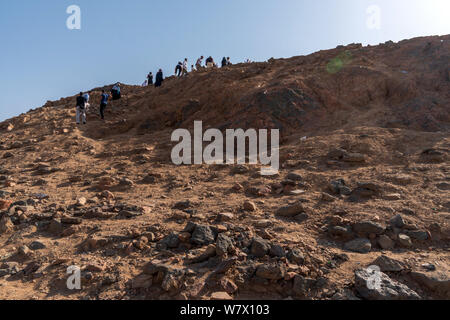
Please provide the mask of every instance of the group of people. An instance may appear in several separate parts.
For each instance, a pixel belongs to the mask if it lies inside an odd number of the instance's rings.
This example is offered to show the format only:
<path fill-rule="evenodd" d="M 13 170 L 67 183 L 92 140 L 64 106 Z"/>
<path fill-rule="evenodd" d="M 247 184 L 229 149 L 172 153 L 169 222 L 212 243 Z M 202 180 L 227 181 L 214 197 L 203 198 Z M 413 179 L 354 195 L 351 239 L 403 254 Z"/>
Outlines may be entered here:
<path fill-rule="evenodd" d="M 80 92 L 80 93 L 76 100 L 76 122 L 78 126 L 81 122 L 86 125 L 86 113 L 89 106 L 89 93 Z M 143 85 L 148 86 L 154 85 L 156 87 L 162 86 L 164 79 L 162 68 L 156 73 L 155 82 L 152 71 L 147 75 L 147 79 Z M 188 74 L 188 60 L 186 57 L 183 62 L 178 62 L 175 69 L 175 76 L 182 77 Z M 101 119 L 104 120 L 104 113 L 107 106 L 110 95 L 105 92 L 105 90 L 102 90 L 99 111 Z M 112 100 L 119 100 L 121 97 L 120 83 L 116 83 L 110 91 Z M 197 61 L 195 65 L 191 65 L 191 72 L 201 70 L 205 67 L 202 66 L 204 57 L 202 55 Z M 219 67 L 218 66 L 210 55 L 205 62 L 205 66 L 207 69 Z M 223 57 L 221 64 L 221 67 L 225 67 L 231 65 L 230 57 Z"/>
<path fill-rule="evenodd" d="M 86 113 L 89 107 L 90 107 L 89 102 L 90 97 L 89 93 L 80 92 L 80 93 L 76 100 L 76 122 L 79 126 L 81 121 L 83 124 L 87 124 L 86 117 Z M 107 106 L 110 95 L 105 92 L 103 89 L 101 95 L 99 111 L 101 119 L 104 120 L 104 112 Z M 113 101 L 121 99 L 121 92 L 120 83 L 116 83 L 112 88 L 110 93 Z"/>
<path fill-rule="evenodd" d="M 154 85 L 156 87 L 160 87 L 164 81 L 163 72 L 160 68 L 156 75 L 155 82 L 153 80 L 154 77 L 151 71 L 147 76 L 147 78 L 143 84 L 143 86 L 150 86 Z M 175 77 L 181 77 L 185 76 L 189 73 L 188 68 L 188 60 L 186 57 L 183 62 L 179 61 L 175 68 Z M 191 65 L 191 72 L 202 70 L 204 67 L 202 66 L 203 62 L 204 56 L 201 56 L 197 61 L 195 65 Z M 218 67 L 213 58 L 210 55 L 205 61 L 205 68 L 211 68 Z M 223 68 L 232 64 L 230 58 L 231 57 L 223 57 L 221 65 Z"/>
<path fill-rule="evenodd" d="M 152 86 L 154 83 L 155 87 L 160 87 L 162 84 L 164 80 L 162 68 L 161 70 L 160 68 L 156 75 L 155 82 L 153 82 L 153 73 L 151 72 L 147 75 L 147 79 L 144 83 L 144 86 Z"/>

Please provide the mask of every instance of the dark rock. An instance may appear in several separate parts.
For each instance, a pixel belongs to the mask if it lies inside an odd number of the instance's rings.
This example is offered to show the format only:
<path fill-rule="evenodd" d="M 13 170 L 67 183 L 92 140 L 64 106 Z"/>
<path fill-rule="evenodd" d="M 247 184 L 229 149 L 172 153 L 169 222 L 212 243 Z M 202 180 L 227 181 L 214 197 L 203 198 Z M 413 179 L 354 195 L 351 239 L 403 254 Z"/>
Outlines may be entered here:
<path fill-rule="evenodd" d="M 276 263 L 278 264 L 265 264 L 258 266 L 257 270 L 256 271 L 256 275 L 261 278 L 271 280 L 279 280 L 284 278 L 286 273 L 286 269 L 285 265 L 281 263 Z"/>
<path fill-rule="evenodd" d="M 298 249 L 292 249 L 288 254 L 288 259 L 293 263 L 300 265 L 304 264 L 305 260 L 304 254 Z"/>
<path fill-rule="evenodd" d="M 362 221 L 364 222 L 359 222 L 354 224 L 353 226 L 353 230 L 358 233 L 360 234 L 367 235 L 374 234 L 379 235 L 384 233 L 385 232 L 385 228 L 379 224 L 371 221 Z"/>
<path fill-rule="evenodd" d="M 214 243 L 216 237 L 213 231 L 209 226 L 201 225 L 196 225 L 191 238 L 191 242 L 198 245 L 206 245 Z"/>
<path fill-rule="evenodd" d="M 270 251 L 271 247 L 270 243 L 268 241 L 258 238 L 254 238 L 251 247 L 251 254 L 259 258 L 264 257 Z"/>
<path fill-rule="evenodd" d="M 375 261 L 371 263 L 371 265 L 375 265 L 379 267 L 382 272 L 399 272 L 404 271 L 405 267 L 404 263 L 400 262 L 400 261 L 390 258 L 384 255 L 378 257 Z"/>
<path fill-rule="evenodd" d="M 218 235 L 216 243 L 216 254 L 221 257 L 226 256 L 233 247 L 233 243 L 231 239 L 227 236 L 221 233 L 221 234 Z"/>
<path fill-rule="evenodd" d="M 38 241 L 33 241 L 28 247 L 32 250 L 36 251 L 37 250 L 45 249 L 47 247 L 44 244 Z"/>
<path fill-rule="evenodd" d="M 371 242 L 367 239 L 363 238 L 359 238 L 357 239 L 356 239 L 346 243 L 344 247 L 347 250 L 360 253 L 366 253 L 370 252 L 372 245 L 371 247 Z"/>
<path fill-rule="evenodd" d="M 397 228 L 403 228 L 406 224 L 403 218 L 399 213 L 398 215 L 397 215 L 390 219 L 390 221 L 389 221 L 391 226 Z"/>
<path fill-rule="evenodd" d="M 273 244 L 270 249 L 269 255 L 275 257 L 285 257 L 286 255 L 286 253 L 284 249 L 280 245 L 274 244 Z"/>
<path fill-rule="evenodd" d="M 296 204 L 279 208 L 276 212 L 275 214 L 278 216 L 287 217 L 293 217 L 298 215 L 304 212 L 304 209 L 302 204 L 300 203 L 296 203 Z"/>

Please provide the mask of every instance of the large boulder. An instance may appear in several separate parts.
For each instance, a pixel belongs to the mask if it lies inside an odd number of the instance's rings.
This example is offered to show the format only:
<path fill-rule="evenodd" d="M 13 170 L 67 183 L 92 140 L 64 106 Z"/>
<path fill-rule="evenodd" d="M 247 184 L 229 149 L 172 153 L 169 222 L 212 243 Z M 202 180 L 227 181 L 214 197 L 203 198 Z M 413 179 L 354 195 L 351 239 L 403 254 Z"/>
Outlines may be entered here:
<path fill-rule="evenodd" d="M 420 299 L 419 295 L 408 287 L 394 280 L 393 280 L 384 273 L 380 271 L 373 271 L 365 269 L 355 270 L 355 288 L 357 293 L 363 298 L 367 300 L 415 300 Z"/>

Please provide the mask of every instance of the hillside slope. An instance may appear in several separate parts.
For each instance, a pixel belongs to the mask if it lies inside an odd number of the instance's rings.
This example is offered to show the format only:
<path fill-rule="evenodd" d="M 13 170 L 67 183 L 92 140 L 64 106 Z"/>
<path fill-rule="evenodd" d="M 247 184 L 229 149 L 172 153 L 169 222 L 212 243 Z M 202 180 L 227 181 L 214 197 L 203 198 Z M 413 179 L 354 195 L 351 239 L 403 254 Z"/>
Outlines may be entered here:
<path fill-rule="evenodd" d="M 92 109 L 86 126 L 75 126 L 75 97 L 64 98 L 0 123 L 0 299 L 211 299 L 218 298 L 373 299 L 450 298 L 450 178 L 449 174 L 450 126 L 450 36 L 419 38 L 369 47 L 355 44 L 304 56 L 195 72 L 182 79 L 168 77 L 161 88 L 122 85 L 123 98 L 108 108 L 105 122 L 100 121 L 97 110 L 101 90 L 112 86 L 93 89 L 91 94 Z M 170 134 L 177 128 L 192 128 L 195 120 L 202 120 L 205 128 L 279 128 L 283 137 L 280 151 L 282 168 L 277 176 L 260 176 L 258 166 L 245 165 L 223 166 L 214 165 L 176 166 L 170 162 Z M 366 275 L 361 269 L 378 264 L 391 291 L 367 288 Z M 68 290 L 66 268 L 73 265 L 82 268 L 82 290 Z"/>

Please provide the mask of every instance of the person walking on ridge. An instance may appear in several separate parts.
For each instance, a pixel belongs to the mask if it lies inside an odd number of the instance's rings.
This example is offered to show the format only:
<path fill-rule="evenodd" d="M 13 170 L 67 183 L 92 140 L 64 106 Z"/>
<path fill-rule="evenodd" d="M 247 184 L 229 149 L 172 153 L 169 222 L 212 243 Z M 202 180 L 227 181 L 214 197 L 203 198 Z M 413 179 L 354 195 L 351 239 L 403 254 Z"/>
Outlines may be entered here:
<path fill-rule="evenodd" d="M 155 83 L 155 87 L 159 87 L 162 86 L 163 81 L 164 81 L 163 77 L 163 73 L 162 69 L 159 69 L 158 73 L 156 74 Z"/>
<path fill-rule="evenodd" d="M 183 68 L 182 72 L 182 76 L 184 76 L 188 74 L 188 60 L 189 59 L 185 58 L 183 64 L 182 68 Z"/>
<path fill-rule="evenodd" d="M 153 76 L 152 72 L 150 72 L 147 77 L 147 85 L 149 86 L 153 85 Z"/>
<path fill-rule="evenodd" d="M 83 123 L 84 124 L 86 124 L 86 110 L 85 108 L 86 104 L 86 100 L 81 91 L 80 93 L 76 100 L 76 124 L 79 125 L 80 123 L 80 116 Z"/>
<path fill-rule="evenodd" d="M 196 65 L 196 69 L 197 71 L 201 70 L 204 57 L 202 56 L 197 60 Z"/>
<path fill-rule="evenodd" d="M 183 69 L 183 65 L 182 62 L 178 62 L 178 63 L 175 69 L 175 75 L 178 77 L 180 77 L 182 73 Z"/>

